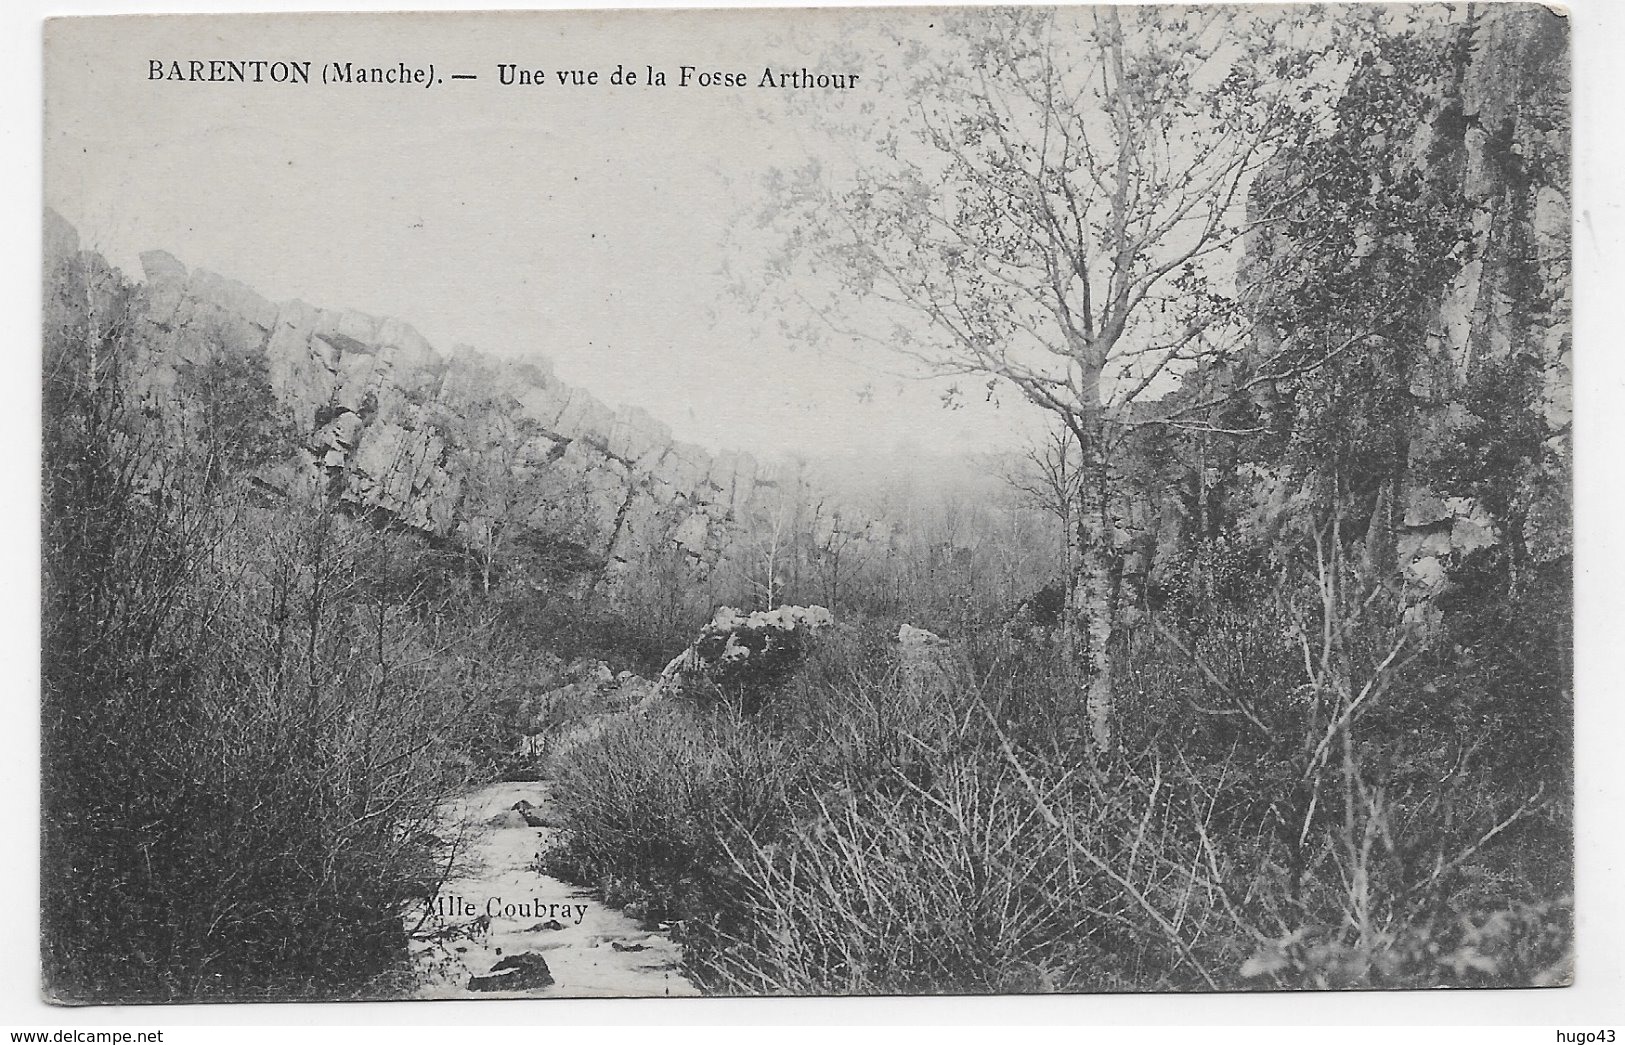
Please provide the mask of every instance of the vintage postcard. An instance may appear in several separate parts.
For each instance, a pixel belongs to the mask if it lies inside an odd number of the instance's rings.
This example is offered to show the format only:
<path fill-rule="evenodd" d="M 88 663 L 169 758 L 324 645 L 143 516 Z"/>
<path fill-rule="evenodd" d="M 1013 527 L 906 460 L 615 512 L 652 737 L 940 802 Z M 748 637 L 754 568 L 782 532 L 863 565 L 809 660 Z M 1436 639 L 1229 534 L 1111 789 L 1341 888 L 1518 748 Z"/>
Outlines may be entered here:
<path fill-rule="evenodd" d="M 42 984 L 57 1004 L 376 999 L 1270 991 L 1567 985 L 1574 980 L 1569 23 L 1560 10 L 1508 5 L 1102 6 L 54 18 L 44 26 Z"/>

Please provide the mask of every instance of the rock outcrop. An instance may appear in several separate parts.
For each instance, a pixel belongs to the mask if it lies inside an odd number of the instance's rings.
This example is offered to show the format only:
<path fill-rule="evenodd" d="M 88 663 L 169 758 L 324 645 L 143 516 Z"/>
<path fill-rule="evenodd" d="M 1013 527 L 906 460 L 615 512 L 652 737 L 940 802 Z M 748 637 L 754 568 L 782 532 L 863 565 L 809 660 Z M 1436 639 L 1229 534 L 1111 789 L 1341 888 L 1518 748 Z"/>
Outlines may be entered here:
<path fill-rule="evenodd" d="M 487 551 L 543 543 L 565 553 L 551 560 L 613 593 L 620 578 L 651 555 L 669 555 L 700 575 L 715 569 L 756 524 L 789 515 L 813 542 L 836 540 L 859 547 L 886 544 L 890 528 L 850 508 L 832 513 L 798 468 L 765 465 L 747 453 L 713 453 L 674 438 L 666 425 L 639 408 L 613 408 L 559 380 L 544 357 L 496 358 L 460 345 L 444 357 L 405 321 L 292 301 L 274 304 L 241 283 L 186 265 L 162 250 L 141 255 L 145 279 L 143 389 L 160 400 L 184 367 L 205 364 L 218 353 L 263 358 L 269 382 L 298 443 L 297 457 L 261 472 L 261 483 L 291 496 L 324 478 L 342 477 L 342 498 L 436 539 L 457 541 Z M 46 213 L 46 279 L 80 250 L 75 231 L 57 215 Z"/>
<path fill-rule="evenodd" d="M 1455 99 L 1447 99 L 1434 129 L 1435 162 L 1457 164 L 1473 227 L 1464 265 L 1439 297 L 1423 365 L 1413 370 L 1411 392 L 1417 402 L 1417 421 L 1410 447 L 1410 469 L 1396 504 L 1398 565 L 1421 599 L 1442 590 L 1450 567 L 1475 552 L 1508 539 L 1520 542 L 1519 554 L 1541 564 L 1571 555 L 1570 513 L 1572 480 L 1572 299 L 1569 186 L 1570 90 L 1567 18 L 1554 10 L 1530 5 L 1494 11 L 1474 24 L 1472 53 Z M 1484 429 L 1511 429 L 1521 407 L 1540 423 L 1542 444 L 1527 449 L 1526 464 L 1498 505 L 1438 478 L 1435 464 L 1480 441 Z M 1505 378 L 1514 368 L 1534 375 L 1525 403 Z"/>
<path fill-rule="evenodd" d="M 773 610 L 744 613 L 732 607 L 720 607 L 692 644 L 668 663 L 657 682 L 656 693 L 666 697 L 691 689 L 695 684 L 765 686 L 784 680 L 808 650 L 808 635 L 833 624 L 833 617 L 825 607 L 815 606 L 781 606 Z"/>
<path fill-rule="evenodd" d="M 1568 26 L 1562 14 L 1534 5 L 1487 9 L 1468 22 L 1434 27 L 1438 52 L 1452 55 L 1418 134 L 1394 145 L 1398 154 L 1438 179 L 1436 206 L 1452 209 L 1463 230 L 1448 252 L 1457 260 L 1450 279 L 1407 285 L 1416 319 L 1423 343 L 1391 350 L 1373 364 L 1400 393 L 1383 404 L 1391 416 L 1357 419 L 1401 447 L 1389 478 L 1360 493 L 1348 520 L 1365 528 L 1365 560 L 1403 585 L 1415 620 L 1431 620 L 1434 600 L 1449 590 L 1451 573 L 1477 552 L 1514 542 L 1519 560 L 1555 564 L 1571 553 L 1572 439 Z M 1112 512 L 1113 542 L 1123 552 L 1122 579 L 1125 593 L 1181 562 L 1193 544 L 1225 533 L 1253 546 L 1268 547 L 1304 529 L 1313 514 L 1311 483 L 1269 438 L 1293 438 L 1306 417 L 1318 426 L 1314 401 L 1295 407 L 1273 381 L 1249 387 L 1252 411 L 1228 426 L 1265 434 L 1258 440 L 1191 435 L 1147 421 L 1173 415 L 1183 403 L 1211 401 L 1243 376 L 1268 372 L 1283 343 L 1273 322 L 1263 322 L 1244 359 L 1194 368 L 1169 398 L 1130 405 L 1128 434 L 1113 466 L 1120 496 Z M 1262 299 L 1280 290 L 1261 274 L 1298 245 L 1276 225 L 1263 223 L 1250 234 L 1239 282 Z M 1298 184 L 1289 158 L 1263 180 L 1265 197 L 1278 182 Z M 1390 245 L 1399 256 L 1412 250 L 1403 239 Z"/>

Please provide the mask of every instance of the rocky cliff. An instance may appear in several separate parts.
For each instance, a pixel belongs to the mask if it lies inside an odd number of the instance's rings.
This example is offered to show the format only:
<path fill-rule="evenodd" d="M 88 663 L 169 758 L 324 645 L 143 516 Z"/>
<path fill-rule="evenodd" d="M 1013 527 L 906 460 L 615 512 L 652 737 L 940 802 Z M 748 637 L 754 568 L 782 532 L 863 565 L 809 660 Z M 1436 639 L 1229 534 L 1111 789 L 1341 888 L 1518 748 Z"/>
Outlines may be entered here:
<path fill-rule="evenodd" d="M 747 535 L 792 519 L 810 541 L 837 539 L 859 547 L 884 545 L 892 538 L 888 526 L 850 509 L 834 511 L 796 466 L 767 466 L 746 453 L 713 453 L 673 438 L 670 428 L 639 408 L 614 408 L 556 378 L 546 358 L 499 359 L 460 345 L 443 356 L 405 321 L 291 301 L 274 304 L 241 283 L 184 264 L 161 250 L 140 256 L 145 275 L 140 386 L 158 405 L 181 371 L 226 355 L 260 358 L 298 449 L 293 457 L 258 473 L 260 483 L 290 495 L 319 477 L 342 477 L 341 497 L 359 507 L 383 511 L 401 525 L 490 554 L 528 542 L 566 548 L 571 571 L 611 590 L 638 561 L 668 553 L 697 575 L 719 568 Z M 62 218 L 46 212 L 46 273 L 79 254 L 77 234 Z"/>
<path fill-rule="evenodd" d="M 1420 28 L 1410 45 L 1356 68 L 1336 131 L 1281 155 L 1255 191 L 1255 216 L 1279 216 L 1274 200 L 1292 194 L 1305 200 L 1288 221 L 1264 220 L 1249 234 L 1239 280 L 1264 316 L 1243 358 L 1189 371 L 1180 389 L 1160 402 L 1133 404 L 1118 471 L 1124 495 L 1114 514 L 1125 580 L 1177 571 L 1194 540 L 1227 535 L 1268 547 L 1312 515 L 1316 475 L 1338 468 L 1348 525 L 1364 532 L 1365 556 L 1403 583 L 1418 620 L 1451 587 L 1451 574 L 1477 552 L 1498 547 L 1525 563 L 1558 563 L 1571 553 L 1571 329 L 1568 24 L 1564 16 L 1534 5 L 1502 5 L 1466 21 Z M 1331 365 L 1290 380 L 1258 382 L 1258 376 L 1305 362 L 1290 355 L 1292 338 L 1329 344 L 1361 330 L 1382 331 Z M 1246 393 L 1194 420 L 1224 434 L 1202 435 L 1154 422 L 1230 387 Z M 1395 83 L 1426 70 L 1426 86 Z"/>
<path fill-rule="evenodd" d="M 1535 563 L 1554 562 L 1572 553 L 1570 514 L 1572 479 L 1572 296 L 1570 228 L 1570 85 L 1567 17 L 1549 8 L 1521 5 L 1484 14 L 1469 27 L 1470 56 L 1453 96 L 1443 97 L 1433 130 L 1432 159 L 1455 166 L 1470 210 L 1471 232 L 1459 273 L 1437 296 L 1426 355 L 1410 376 L 1417 409 L 1407 477 L 1396 505 L 1399 565 L 1420 595 L 1432 595 L 1445 583 L 1449 567 L 1482 548 L 1510 539 Z M 1468 487 L 1441 465 L 1469 450 L 1483 451 L 1524 426 L 1539 444 L 1515 449 L 1523 458 L 1504 493 Z"/>

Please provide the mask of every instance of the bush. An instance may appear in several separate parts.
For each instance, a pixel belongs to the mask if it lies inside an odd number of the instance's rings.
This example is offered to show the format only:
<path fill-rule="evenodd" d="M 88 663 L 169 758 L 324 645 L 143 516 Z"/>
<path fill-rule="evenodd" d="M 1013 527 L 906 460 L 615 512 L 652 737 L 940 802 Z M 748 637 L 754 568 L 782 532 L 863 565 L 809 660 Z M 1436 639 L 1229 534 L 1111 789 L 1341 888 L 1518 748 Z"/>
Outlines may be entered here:
<path fill-rule="evenodd" d="M 739 830 L 768 830 L 787 816 L 785 799 L 806 771 L 805 755 L 784 739 L 753 727 L 733 709 L 722 706 L 705 709 L 670 701 L 643 712 L 623 714 L 560 754 L 552 794 L 568 830 L 546 861 L 551 872 L 599 887 L 610 902 L 628 905 L 651 918 L 678 920 L 716 909 L 728 885 L 723 875 L 726 839 Z"/>
<path fill-rule="evenodd" d="M 757 715 L 745 717 L 673 702 L 565 755 L 560 790 L 571 832 L 554 868 L 638 899 L 649 913 L 680 922 L 690 973 L 720 992 L 861 993 L 1521 984 L 1558 978 L 1570 937 L 1566 879 L 1528 859 L 1566 816 L 1566 797 L 1525 778 L 1499 781 L 1482 755 L 1505 738 L 1423 715 L 1433 670 L 1393 592 L 1372 585 L 1334 549 L 1314 571 L 1285 572 L 1277 585 L 1243 583 L 1216 613 L 1144 629 L 1129 649 L 1123 744 L 1111 754 L 1091 750 L 1078 677 L 1055 651 L 991 640 L 961 644 L 929 685 L 903 677 L 871 628 L 836 627 Z"/>
<path fill-rule="evenodd" d="M 649 916 L 680 923 L 692 970 L 710 989 L 726 992 L 802 992 L 973 991 L 1121 987 L 1132 982 L 1122 961 L 1145 918 L 1119 883 L 1104 877 L 1077 852 L 1081 844 L 1115 847 L 1134 825 L 1132 803 L 1073 773 L 1049 774 L 1044 752 L 1003 753 L 990 713 L 995 704 L 1013 711 L 1019 702 L 977 691 L 907 686 L 894 668 L 852 654 L 873 652 L 876 632 L 843 627 L 816 648 L 805 669 L 757 716 L 673 701 L 617 722 L 562 756 L 555 793 L 570 829 L 547 865 L 556 873 L 595 884 Z M 1017 767 L 1028 759 L 1062 801 L 1065 830 L 1047 828 Z M 1049 732 L 1041 719 L 1022 725 L 1034 735 Z"/>
<path fill-rule="evenodd" d="M 343 514 L 338 488 L 313 489 L 308 502 L 265 507 L 242 486 L 241 468 L 278 450 L 270 398 L 213 380 L 263 381 L 253 345 L 220 342 L 215 354 L 251 353 L 240 365 L 186 373 L 171 389 L 145 381 L 154 372 L 140 298 L 115 272 L 87 263 L 60 272 L 46 341 L 42 764 L 42 910 L 46 990 L 62 1001 L 90 1002 L 356 995 L 406 954 L 399 905 L 430 887 L 434 856 L 424 832 L 438 800 L 464 778 L 459 744 L 467 741 L 469 660 L 446 654 L 446 632 L 410 591 L 386 582 L 417 549 L 416 542 Z"/>

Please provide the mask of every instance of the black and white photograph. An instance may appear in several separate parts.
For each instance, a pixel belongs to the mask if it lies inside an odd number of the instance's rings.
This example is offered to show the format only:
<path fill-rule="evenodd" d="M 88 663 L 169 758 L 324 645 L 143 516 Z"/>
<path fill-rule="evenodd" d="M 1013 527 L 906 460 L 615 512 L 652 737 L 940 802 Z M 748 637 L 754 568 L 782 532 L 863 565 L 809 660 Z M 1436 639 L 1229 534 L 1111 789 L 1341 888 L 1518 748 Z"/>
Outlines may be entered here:
<path fill-rule="evenodd" d="M 44 23 L 40 590 L 39 990 L 51 1005 L 526 999 L 846 996 L 1208 994 L 1570 987 L 1589 891 L 1576 899 L 1570 15 L 1525 2 L 256 14 L 66 17 Z"/>

